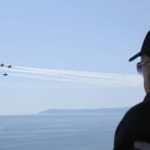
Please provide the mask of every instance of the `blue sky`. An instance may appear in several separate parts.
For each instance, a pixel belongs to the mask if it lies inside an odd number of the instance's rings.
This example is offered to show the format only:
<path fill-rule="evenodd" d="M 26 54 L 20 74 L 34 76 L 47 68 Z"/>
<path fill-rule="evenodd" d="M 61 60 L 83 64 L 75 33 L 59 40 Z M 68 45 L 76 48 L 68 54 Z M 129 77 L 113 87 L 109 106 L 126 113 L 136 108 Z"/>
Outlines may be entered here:
<path fill-rule="evenodd" d="M 136 60 L 135 62 L 129 63 L 128 58 L 140 50 L 145 35 L 149 29 L 149 22 L 150 18 L 149 11 L 149 6 L 150 2 L 148 0 L 140 1 L 135 0 L 131 1 L 107 0 L 103 1 L 97 0 L 78 0 L 74 1 L 68 0 L 57 0 L 53 1 L 49 0 L 12 0 L 5 1 L 0 1 L 0 55 L 1 53 L 0 62 L 13 65 L 12 71 L 5 70 L 1 69 L 1 73 L 7 71 L 10 75 L 6 78 L 0 77 L 0 92 L 1 96 L 0 103 L 0 114 L 29 114 L 34 113 L 51 108 L 87 108 L 118 107 L 131 106 L 142 100 L 145 94 L 142 85 L 142 78 L 139 77 L 136 71 L 136 64 L 140 59 Z M 102 77 L 103 73 L 107 73 L 107 78 Z M 133 82 L 133 78 L 138 80 Z M 113 79 L 112 76 L 118 76 Z M 127 83 L 125 86 L 123 82 Z"/>

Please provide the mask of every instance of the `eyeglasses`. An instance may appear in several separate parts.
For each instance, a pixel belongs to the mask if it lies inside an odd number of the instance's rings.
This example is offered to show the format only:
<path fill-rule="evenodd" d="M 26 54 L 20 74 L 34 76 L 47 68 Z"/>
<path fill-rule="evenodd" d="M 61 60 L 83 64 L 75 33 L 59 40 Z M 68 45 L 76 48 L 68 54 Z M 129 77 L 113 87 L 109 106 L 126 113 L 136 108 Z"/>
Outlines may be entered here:
<path fill-rule="evenodd" d="M 150 61 L 146 62 L 138 62 L 137 65 L 137 70 L 139 74 L 143 74 L 143 71 L 142 66 L 149 64 L 150 64 Z"/>

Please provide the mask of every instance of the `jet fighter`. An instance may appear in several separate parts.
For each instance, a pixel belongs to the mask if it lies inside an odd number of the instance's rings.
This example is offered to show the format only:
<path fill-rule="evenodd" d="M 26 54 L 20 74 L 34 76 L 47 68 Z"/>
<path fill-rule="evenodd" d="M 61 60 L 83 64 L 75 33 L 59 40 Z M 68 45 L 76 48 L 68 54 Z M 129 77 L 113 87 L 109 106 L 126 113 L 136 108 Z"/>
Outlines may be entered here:
<path fill-rule="evenodd" d="M 9 74 L 6 73 L 2 74 L 4 77 L 9 76 L 7 75 Z"/>
<path fill-rule="evenodd" d="M 10 65 L 8 65 L 7 68 L 12 68 L 12 66 Z"/>
<path fill-rule="evenodd" d="M 0 63 L 0 67 L 3 67 L 6 66 L 2 63 L 1 65 Z"/>

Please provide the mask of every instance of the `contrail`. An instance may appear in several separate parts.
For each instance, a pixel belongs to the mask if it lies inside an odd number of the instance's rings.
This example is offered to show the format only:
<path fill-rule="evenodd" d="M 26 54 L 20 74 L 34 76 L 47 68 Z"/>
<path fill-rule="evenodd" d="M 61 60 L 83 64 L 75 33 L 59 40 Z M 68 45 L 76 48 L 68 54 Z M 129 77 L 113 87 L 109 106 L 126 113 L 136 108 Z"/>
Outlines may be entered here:
<path fill-rule="evenodd" d="M 94 72 L 83 71 L 69 70 L 50 69 L 33 68 L 29 67 L 14 66 L 14 67 L 10 69 L 6 68 L 1 68 L 1 70 L 7 71 L 9 74 L 10 75 L 18 77 L 30 78 L 42 80 L 47 80 L 59 82 L 65 82 L 83 84 L 95 86 L 104 87 L 134 87 L 141 86 L 142 84 L 142 78 L 138 75 L 133 75 L 115 74 L 110 73 Z"/>

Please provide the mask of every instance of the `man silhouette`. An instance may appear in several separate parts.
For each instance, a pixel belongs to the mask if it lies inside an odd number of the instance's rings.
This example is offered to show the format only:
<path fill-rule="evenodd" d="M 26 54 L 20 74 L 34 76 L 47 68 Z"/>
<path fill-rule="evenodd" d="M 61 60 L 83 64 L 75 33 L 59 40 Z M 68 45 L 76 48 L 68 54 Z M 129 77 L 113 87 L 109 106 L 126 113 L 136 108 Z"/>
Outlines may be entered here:
<path fill-rule="evenodd" d="M 150 150 L 150 31 L 149 31 L 146 36 L 142 46 L 141 51 L 129 59 L 129 61 L 133 61 L 135 59 L 140 56 L 141 58 L 141 62 L 137 63 L 137 68 L 138 72 L 143 74 L 144 82 L 144 87 L 146 94 L 144 101 L 131 108 L 125 115 L 119 124 L 116 130 L 114 144 L 114 150 Z"/>

